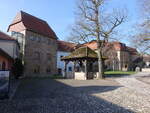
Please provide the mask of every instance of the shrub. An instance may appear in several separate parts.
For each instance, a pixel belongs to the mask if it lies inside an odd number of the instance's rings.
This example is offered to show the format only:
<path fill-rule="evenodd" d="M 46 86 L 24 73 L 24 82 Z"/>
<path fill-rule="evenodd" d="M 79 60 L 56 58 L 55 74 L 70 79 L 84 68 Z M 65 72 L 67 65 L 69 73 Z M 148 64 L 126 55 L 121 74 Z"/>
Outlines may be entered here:
<path fill-rule="evenodd" d="M 16 79 L 17 79 L 21 76 L 23 75 L 24 67 L 22 63 L 22 60 L 17 58 L 16 58 L 13 65 L 12 70 L 12 72 Z"/>

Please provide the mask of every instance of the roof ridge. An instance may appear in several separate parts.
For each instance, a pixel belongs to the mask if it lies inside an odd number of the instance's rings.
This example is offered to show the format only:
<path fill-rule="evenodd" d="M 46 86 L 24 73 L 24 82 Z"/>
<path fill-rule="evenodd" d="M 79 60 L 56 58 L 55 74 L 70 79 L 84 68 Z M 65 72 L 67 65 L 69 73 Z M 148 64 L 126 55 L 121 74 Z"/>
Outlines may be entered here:
<path fill-rule="evenodd" d="M 31 14 L 27 13 L 26 12 L 21 10 L 20 12 L 21 14 L 21 21 L 22 19 L 22 14 L 25 14 L 37 19 L 42 21 L 46 23 L 47 23 L 47 22 L 39 17 L 37 17 Z"/>
<path fill-rule="evenodd" d="M 78 45 L 75 43 L 66 41 L 60 40 L 57 41 L 59 42 L 63 42 L 73 44 Z"/>

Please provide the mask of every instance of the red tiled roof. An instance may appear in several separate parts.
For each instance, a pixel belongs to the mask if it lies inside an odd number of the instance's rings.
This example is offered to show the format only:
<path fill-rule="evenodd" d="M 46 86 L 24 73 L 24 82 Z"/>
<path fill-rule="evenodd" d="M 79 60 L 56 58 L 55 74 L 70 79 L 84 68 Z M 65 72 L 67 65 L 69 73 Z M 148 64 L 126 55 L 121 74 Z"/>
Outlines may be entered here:
<path fill-rule="evenodd" d="M 3 50 L 0 48 L 0 55 L 10 60 L 12 60 L 14 59 Z"/>
<path fill-rule="evenodd" d="M 14 41 L 16 39 L 14 39 L 8 35 L 3 32 L 0 31 L 0 40 L 9 40 Z"/>
<path fill-rule="evenodd" d="M 114 48 L 114 49 L 119 51 L 122 50 L 126 50 L 126 45 L 122 43 L 118 42 L 110 42 L 105 44 L 107 45 L 105 46 L 110 46 L 108 45 L 113 44 Z M 83 46 L 87 46 L 92 49 L 95 50 L 97 49 L 97 44 L 96 40 L 94 40 L 92 41 L 81 45 Z"/>
<path fill-rule="evenodd" d="M 105 46 L 110 46 L 112 44 L 115 50 L 118 51 L 128 51 L 133 55 L 137 55 L 138 53 L 138 51 L 134 48 L 129 47 L 124 44 L 125 43 L 117 42 L 108 42 L 108 44 L 107 42 Z M 93 40 L 93 41 L 86 43 L 82 44 L 82 46 L 87 46 L 92 49 L 95 50 L 97 49 L 97 45 L 96 40 Z M 113 48 L 112 47 L 112 49 L 113 49 Z"/>
<path fill-rule="evenodd" d="M 109 42 L 112 43 L 114 46 L 115 50 L 120 51 L 126 51 L 127 49 L 125 44 L 120 42 Z"/>
<path fill-rule="evenodd" d="M 74 47 L 78 44 L 68 42 L 62 41 L 58 40 L 60 41 L 57 41 L 58 47 L 58 51 L 71 52 L 76 48 Z"/>
<path fill-rule="evenodd" d="M 83 44 L 83 46 L 86 46 L 92 49 L 92 50 L 96 50 L 97 48 L 97 43 L 94 39 L 93 41 Z"/>
<path fill-rule="evenodd" d="M 48 24 L 47 22 L 36 17 L 22 11 L 20 11 L 16 16 L 12 23 L 10 25 L 8 29 L 9 32 L 10 27 L 18 23 L 22 22 L 24 25 L 26 29 L 27 30 L 32 31 L 45 36 L 55 39 L 57 39 L 57 37 L 55 33 Z"/>
<path fill-rule="evenodd" d="M 127 50 L 133 55 L 137 55 L 138 53 L 138 51 L 134 48 L 128 47 L 127 45 Z"/>

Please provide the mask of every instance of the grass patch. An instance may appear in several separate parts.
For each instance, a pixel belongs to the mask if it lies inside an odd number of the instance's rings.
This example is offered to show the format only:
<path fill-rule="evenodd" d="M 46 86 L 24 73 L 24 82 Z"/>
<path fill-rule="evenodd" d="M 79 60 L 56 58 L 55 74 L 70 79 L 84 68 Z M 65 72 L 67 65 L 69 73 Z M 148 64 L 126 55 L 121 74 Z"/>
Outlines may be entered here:
<path fill-rule="evenodd" d="M 132 71 L 107 71 L 103 74 L 108 75 L 129 75 L 136 74 L 136 72 Z"/>
<path fill-rule="evenodd" d="M 63 79 L 65 78 L 61 75 L 53 75 L 49 77 L 52 79 Z"/>

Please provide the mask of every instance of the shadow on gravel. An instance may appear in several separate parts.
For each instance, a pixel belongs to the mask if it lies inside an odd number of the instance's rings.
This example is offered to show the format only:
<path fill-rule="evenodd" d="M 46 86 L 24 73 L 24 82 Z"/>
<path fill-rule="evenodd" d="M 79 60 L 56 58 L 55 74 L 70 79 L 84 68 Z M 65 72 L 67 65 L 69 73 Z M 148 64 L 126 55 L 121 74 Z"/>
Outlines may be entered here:
<path fill-rule="evenodd" d="M 124 108 L 120 106 L 113 103 L 111 103 L 101 98 L 96 97 L 91 95 L 94 93 L 100 93 L 109 91 L 114 90 L 120 87 L 121 86 L 89 86 L 73 87 L 65 84 L 56 80 L 49 79 L 47 78 L 43 79 L 37 78 L 39 79 L 34 78 L 30 79 L 26 79 L 22 80 L 22 81 L 16 92 L 14 98 L 13 96 L 13 100 L 8 103 L 6 107 L 1 105 L 0 110 L 3 113 L 7 112 L 8 113 L 57 113 L 135 113 L 132 111 Z"/>

